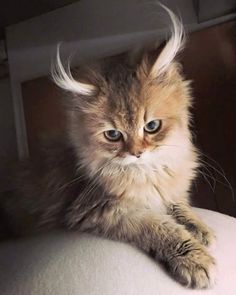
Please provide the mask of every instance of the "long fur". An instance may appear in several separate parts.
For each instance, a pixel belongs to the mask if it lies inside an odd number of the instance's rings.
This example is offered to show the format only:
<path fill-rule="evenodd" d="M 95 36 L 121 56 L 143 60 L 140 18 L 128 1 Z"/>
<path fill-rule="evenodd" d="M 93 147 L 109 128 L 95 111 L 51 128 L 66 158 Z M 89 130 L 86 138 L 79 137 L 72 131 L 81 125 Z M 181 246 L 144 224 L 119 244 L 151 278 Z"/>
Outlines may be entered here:
<path fill-rule="evenodd" d="M 166 44 L 159 57 L 157 61 L 154 65 L 152 71 L 152 75 L 156 76 L 160 75 L 166 72 L 168 68 L 173 61 L 177 54 L 183 47 L 185 39 L 185 35 L 183 25 L 179 18 L 168 8 L 162 4 L 160 4 L 163 9 L 165 9 L 168 14 L 170 18 L 172 23 L 171 30 L 171 36 L 169 40 Z"/>
<path fill-rule="evenodd" d="M 71 72 L 69 62 L 66 70 L 64 66 L 63 65 L 60 56 L 60 43 L 57 47 L 57 49 L 56 60 L 52 66 L 51 74 L 54 82 L 61 88 L 67 91 L 77 94 L 85 95 L 90 95 L 94 92 L 95 88 L 93 85 L 91 85 L 84 83 L 79 82 L 74 79 Z"/>
<path fill-rule="evenodd" d="M 18 177 L 15 193 L 0 198 L 0 205 L 6 218 L 7 230 L 19 235 L 34 232 L 40 229 L 64 227 L 84 232 L 88 232 L 115 240 L 131 243 L 151 255 L 155 260 L 163 262 L 172 276 L 178 281 L 188 287 L 205 288 L 211 285 L 213 281 L 214 258 L 208 253 L 206 246 L 214 239 L 211 230 L 193 213 L 189 204 L 189 191 L 198 166 L 197 151 L 192 142 L 189 126 L 189 109 L 192 100 L 189 82 L 184 80 L 179 65 L 174 59 L 183 44 L 183 29 L 181 23 L 169 9 L 165 8 L 169 14 L 173 25 L 172 36 L 160 54 L 153 57 L 152 52 L 145 52 L 136 63 L 130 62 L 129 55 L 125 54 L 98 61 L 98 65 L 90 66 L 80 76 L 79 81 L 74 79 L 69 68 L 65 70 L 61 61 L 58 48 L 56 65 L 53 72 L 55 83 L 63 89 L 72 93 L 66 98 L 70 107 L 67 113 L 69 125 L 67 131 L 68 140 L 61 145 L 55 143 L 53 150 L 48 149 L 38 156 L 39 162 L 24 164 Z M 111 130 L 119 131 L 122 137 L 112 142 L 106 135 Z M 160 127 L 153 132 L 147 132 L 146 127 L 158 120 Z"/>

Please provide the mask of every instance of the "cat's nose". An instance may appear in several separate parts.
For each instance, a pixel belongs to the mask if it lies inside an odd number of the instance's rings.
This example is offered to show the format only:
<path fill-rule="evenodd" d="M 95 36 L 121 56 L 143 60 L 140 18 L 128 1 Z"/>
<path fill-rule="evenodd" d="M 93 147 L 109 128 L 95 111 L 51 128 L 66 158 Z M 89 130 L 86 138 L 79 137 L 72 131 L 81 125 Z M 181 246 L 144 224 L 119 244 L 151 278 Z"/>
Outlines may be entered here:
<path fill-rule="evenodd" d="M 132 142 L 128 145 L 127 150 L 127 152 L 131 155 L 137 157 L 135 158 L 140 158 L 143 152 L 144 152 L 144 148 L 143 148 L 142 144 L 138 143 L 132 143 Z"/>
<path fill-rule="evenodd" d="M 141 151 L 137 151 L 130 154 L 134 156 L 136 156 L 134 157 L 140 158 L 142 153 Z"/>

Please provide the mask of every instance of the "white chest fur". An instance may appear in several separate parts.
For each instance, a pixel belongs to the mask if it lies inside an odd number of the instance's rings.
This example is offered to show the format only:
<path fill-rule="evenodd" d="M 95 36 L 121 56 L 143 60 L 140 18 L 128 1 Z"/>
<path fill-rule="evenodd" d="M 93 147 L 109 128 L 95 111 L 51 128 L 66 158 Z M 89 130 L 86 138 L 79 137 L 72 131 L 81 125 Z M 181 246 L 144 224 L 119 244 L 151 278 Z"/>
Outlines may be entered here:
<path fill-rule="evenodd" d="M 132 205 L 138 208 L 138 207 L 142 207 L 146 209 L 150 209 L 163 213 L 165 212 L 165 207 L 164 202 L 159 191 L 157 189 L 152 183 L 148 182 L 146 183 L 138 183 L 140 184 L 135 183 L 133 184 L 128 186 L 125 191 L 124 194 L 125 199 L 127 199 L 132 202 Z"/>

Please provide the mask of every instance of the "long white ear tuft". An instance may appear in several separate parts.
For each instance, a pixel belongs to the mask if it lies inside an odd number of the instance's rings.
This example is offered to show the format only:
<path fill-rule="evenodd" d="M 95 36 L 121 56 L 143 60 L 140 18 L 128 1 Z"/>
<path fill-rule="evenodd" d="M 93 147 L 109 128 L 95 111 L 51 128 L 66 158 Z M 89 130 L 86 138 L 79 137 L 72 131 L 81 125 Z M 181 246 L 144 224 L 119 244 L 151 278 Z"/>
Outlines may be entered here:
<path fill-rule="evenodd" d="M 95 90 L 95 86 L 88 84 L 79 82 L 74 79 L 71 73 L 70 66 L 69 62 L 68 64 L 67 71 L 64 67 L 61 61 L 60 54 L 60 45 L 57 46 L 57 51 L 56 60 L 52 67 L 51 74 L 54 82 L 61 88 L 67 91 L 68 91 L 72 92 L 76 94 L 87 95 L 91 95 L 93 94 Z"/>
<path fill-rule="evenodd" d="M 183 25 L 179 18 L 168 8 L 164 5 L 160 3 L 159 4 L 160 6 L 165 9 L 167 13 L 168 13 L 172 23 L 171 32 L 171 36 L 169 40 L 163 49 L 157 60 L 154 65 L 150 73 L 154 76 L 158 76 L 164 73 L 168 68 L 171 63 L 174 59 L 177 54 L 183 47 L 185 39 L 185 35 Z"/>

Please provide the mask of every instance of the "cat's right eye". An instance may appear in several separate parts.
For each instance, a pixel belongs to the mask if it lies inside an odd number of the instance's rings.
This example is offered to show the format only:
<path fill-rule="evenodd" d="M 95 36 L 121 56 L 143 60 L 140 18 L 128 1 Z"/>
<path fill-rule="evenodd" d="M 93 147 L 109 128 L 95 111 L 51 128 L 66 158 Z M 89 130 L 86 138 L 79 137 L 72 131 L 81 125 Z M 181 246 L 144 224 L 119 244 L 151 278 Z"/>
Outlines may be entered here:
<path fill-rule="evenodd" d="M 109 140 L 110 141 L 119 141 L 122 137 L 122 133 L 120 131 L 116 130 L 107 130 L 109 131 L 105 131 L 104 134 L 105 138 Z"/>
<path fill-rule="evenodd" d="M 158 132 L 160 130 L 162 121 L 157 119 L 155 120 L 153 120 L 147 123 L 144 127 L 144 131 L 146 131 L 146 132 L 151 134 L 154 133 Z"/>

